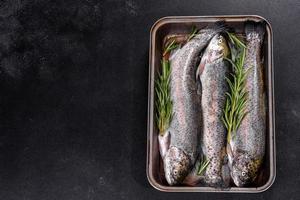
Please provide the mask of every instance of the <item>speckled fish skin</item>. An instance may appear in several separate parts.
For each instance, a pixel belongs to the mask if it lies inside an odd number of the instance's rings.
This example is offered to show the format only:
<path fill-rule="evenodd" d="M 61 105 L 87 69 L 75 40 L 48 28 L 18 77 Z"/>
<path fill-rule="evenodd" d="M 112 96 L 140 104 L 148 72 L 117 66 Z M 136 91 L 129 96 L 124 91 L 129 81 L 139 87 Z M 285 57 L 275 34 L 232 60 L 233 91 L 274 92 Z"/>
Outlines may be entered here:
<path fill-rule="evenodd" d="M 170 134 L 170 146 L 164 158 L 164 165 L 165 177 L 169 185 L 180 184 L 188 174 L 192 167 L 198 154 L 197 148 L 199 143 L 199 135 L 201 128 L 200 102 L 201 98 L 197 90 L 196 76 L 197 60 L 200 53 L 208 43 L 212 37 L 224 28 L 219 27 L 203 29 L 193 39 L 188 42 L 179 50 L 176 53 L 170 61 L 171 65 L 171 98 L 173 102 L 173 116 L 172 121 L 168 130 Z"/>
<path fill-rule="evenodd" d="M 221 35 L 218 34 L 213 37 L 205 51 L 198 69 L 202 87 L 202 100 L 203 124 L 202 147 L 203 153 L 207 160 L 209 160 L 209 164 L 206 169 L 205 174 L 205 182 L 207 185 L 216 187 L 225 185 L 223 178 L 222 169 L 226 155 L 225 151 L 226 147 L 226 129 L 222 121 L 223 110 L 225 105 L 226 99 L 225 93 L 228 91 L 227 83 L 225 78 L 229 72 L 228 62 L 224 58 L 228 56 L 228 47 L 225 38 Z"/>
<path fill-rule="evenodd" d="M 231 167 L 231 176 L 235 184 L 240 187 L 248 185 L 255 180 L 264 157 L 265 151 L 266 118 L 265 99 L 263 75 L 263 66 L 261 60 L 261 51 L 264 34 L 264 29 L 263 24 L 251 22 L 248 22 L 245 27 L 246 39 L 246 43 L 247 47 L 244 68 L 246 70 L 250 70 L 246 80 L 246 90 L 248 93 L 248 101 L 246 107 L 246 111 L 247 113 L 236 133 L 236 137 L 230 140 L 231 155 L 229 155 L 229 159 Z"/>

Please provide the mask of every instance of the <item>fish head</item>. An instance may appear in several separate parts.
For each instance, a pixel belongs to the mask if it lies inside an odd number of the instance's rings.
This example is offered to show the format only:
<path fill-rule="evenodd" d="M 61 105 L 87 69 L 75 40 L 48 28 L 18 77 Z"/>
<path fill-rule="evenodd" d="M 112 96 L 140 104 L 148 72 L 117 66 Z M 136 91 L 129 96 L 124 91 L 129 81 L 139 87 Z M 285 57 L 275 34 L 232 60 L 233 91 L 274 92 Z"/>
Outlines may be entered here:
<path fill-rule="evenodd" d="M 246 153 L 242 153 L 244 154 L 238 154 L 233 160 L 232 166 L 232 170 L 231 175 L 234 182 L 238 187 L 245 186 L 249 185 L 255 179 L 257 175 L 258 169 L 260 165 L 261 161 L 253 158 L 248 154 Z"/>
<path fill-rule="evenodd" d="M 206 49 L 201 59 L 201 61 L 197 69 L 196 74 L 196 80 L 201 75 L 204 69 L 206 64 L 221 61 L 225 58 L 228 57 L 230 51 L 225 38 L 221 35 L 220 34 L 216 34 L 211 40 Z"/>
<path fill-rule="evenodd" d="M 164 163 L 165 177 L 169 185 L 175 185 L 181 183 L 188 174 L 190 170 L 191 162 L 188 155 L 182 150 L 176 147 L 170 147 L 164 159 Z"/>
<path fill-rule="evenodd" d="M 209 61 L 212 62 L 213 62 L 221 58 L 224 58 L 228 56 L 229 54 L 229 49 L 226 40 L 222 35 L 218 34 L 212 38 L 212 39 L 207 48 L 209 52 L 208 51 Z"/>

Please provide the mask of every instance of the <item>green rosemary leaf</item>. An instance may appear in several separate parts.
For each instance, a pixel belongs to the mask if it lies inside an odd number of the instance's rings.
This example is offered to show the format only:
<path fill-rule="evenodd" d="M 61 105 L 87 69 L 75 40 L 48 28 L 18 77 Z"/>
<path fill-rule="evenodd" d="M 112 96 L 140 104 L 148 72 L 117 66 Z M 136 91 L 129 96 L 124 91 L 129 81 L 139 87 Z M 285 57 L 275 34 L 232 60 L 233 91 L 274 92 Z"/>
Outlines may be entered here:
<path fill-rule="evenodd" d="M 199 31 L 196 27 L 197 26 L 193 26 L 190 34 L 189 35 L 188 39 L 186 40 L 189 41 L 196 36 Z"/>
<path fill-rule="evenodd" d="M 173 50 L 179 47 L 179 45 L 175 43 L 175 40 L 173 40 L 170 42 L 171 43 L 167 45 L 163 53 L 163 57 L 164 56 L 169 53 Z"/>
<path fill-rule="evenodd" d="M 200 162 L 198 170 L 197 175 L 201 176 L 205 171 L 207 167 L 210 162 L 210 161 L 205 158 L 203 157 L 205 156 L 203 156 Z"/>
<path fill-rule="evenodd" d="M 229 87 L 229 92 L 225 93 L 226 97 L 226 102 L 224 110 L 224 116 L 221 118 L 227 130 L 228 135 L 227 136 L 228 143 L 230 140 L 235 138 L 235 134 L 246 114 L 246 109 L 247 99 L 248 95 L 245 88 L 246 86 L 245 80 L 249 70 L 244 70 L 244 66 L 246 50 L 246 46 L 232 33 L 227 33 L 229 37 L 230 42 L 232 43 L 231 48 L 232 59 L 225 58 L 231 65 L 233 69 L 233 73 L 229 75 L 232 78 L 225 77 Z"/>
<path fill-rule="evenodd" d="M 170 80 L 171 68 L 170 63 L 167 57 L 164 57 L 167 54 L 174 49 L 178 47 L 178 44 L 175 43 L 175 39 L 166 46 L 163 52 L 163 59 L 161 61 L 161 73 L 158 72 L 158 76 L 155 82 L 155 91 L 156 97 L 155 102 L 156 112 L 155 117 L 156 115 L 156 123 L 159 130 L 159 134 L 163 135 L 169 126 L 173 116 L 172 109 L 173 106 L 170 94 Z"/>
<path fill-rule="evenodd" d="M 233 44 L 236 44 L 240 47 L 246 48 L 246 45 L 242 42 L 232 33 L 227 32 L 228 35 L 230 39 Z"/>

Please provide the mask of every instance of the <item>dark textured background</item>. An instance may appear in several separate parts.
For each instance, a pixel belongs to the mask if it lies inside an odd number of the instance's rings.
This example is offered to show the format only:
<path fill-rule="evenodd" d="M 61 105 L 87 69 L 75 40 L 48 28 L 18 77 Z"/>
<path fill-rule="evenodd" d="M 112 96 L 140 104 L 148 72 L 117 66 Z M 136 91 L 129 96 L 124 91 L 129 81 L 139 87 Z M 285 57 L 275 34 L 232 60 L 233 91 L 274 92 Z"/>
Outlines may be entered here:
<path fill-rule="evenodd" d="M 59 0 L 0 0 L 0 199 L 40 200 L 129 199 L 192 199 L 300 199 L 300 136 L 299 132 L 300 122 L 300 57 L 299 53 L 300 37 L 300 2 L 283 0 L 265 1 L 258 0 L 246 1 L 220 1 L 215 0 L 203 1 L 147 1 L 129 0 L 125 1 Z M 274 34 L 275 84 L 276 108 L 277 176 L 275 183 L 268 191 L 260 194 L 247 195 L 243 194 L 174 193 L 170 194 L 156 191 L 148 183 L 145 170 L 146 156 L 147 92 L 149 32 L 152 25 L 158 18 L 169 15 L 219 15 L 222 14 L 257 14 L 265 17 L 272 23 Z"/>

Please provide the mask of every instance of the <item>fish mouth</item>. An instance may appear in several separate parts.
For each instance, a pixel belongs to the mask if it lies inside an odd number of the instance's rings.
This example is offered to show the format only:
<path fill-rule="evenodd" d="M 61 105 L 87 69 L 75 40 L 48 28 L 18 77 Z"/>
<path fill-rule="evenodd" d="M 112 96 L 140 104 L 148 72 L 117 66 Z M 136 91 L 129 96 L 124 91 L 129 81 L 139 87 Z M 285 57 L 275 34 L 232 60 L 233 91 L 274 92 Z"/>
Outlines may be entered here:
<path fill-rule="evenodd" d="M 166 154 L 164 161 L 164 168 L 166 181 L 167 181 L 169 185 L 174 185 L 182 183 L 182 182 L 188 174 L 189 173 L 191 164 L 189 156 L 181 149 L 176 147 L 170 147 L 170 148 Z"/>
<path fill-rule="evenodd" d="M 250 182 L 250 178 L 246 178 L 245 180 L 245 178 L 241 176 L 241 172 L 242 174 L 241 170 L 235 168 L 235 166 L 233 166 L 233 169 L 231 173 L 231 176 L 234 183 L 237 187 L 242 187 L 247 186 Z"/>
<path fill-rule="evenodd" d="M 247 185 L 247 183 L 243 182 L 236 176 L 232 176 L 233 181 L 236 186 L 239 187 L 243 187 Z"/>

